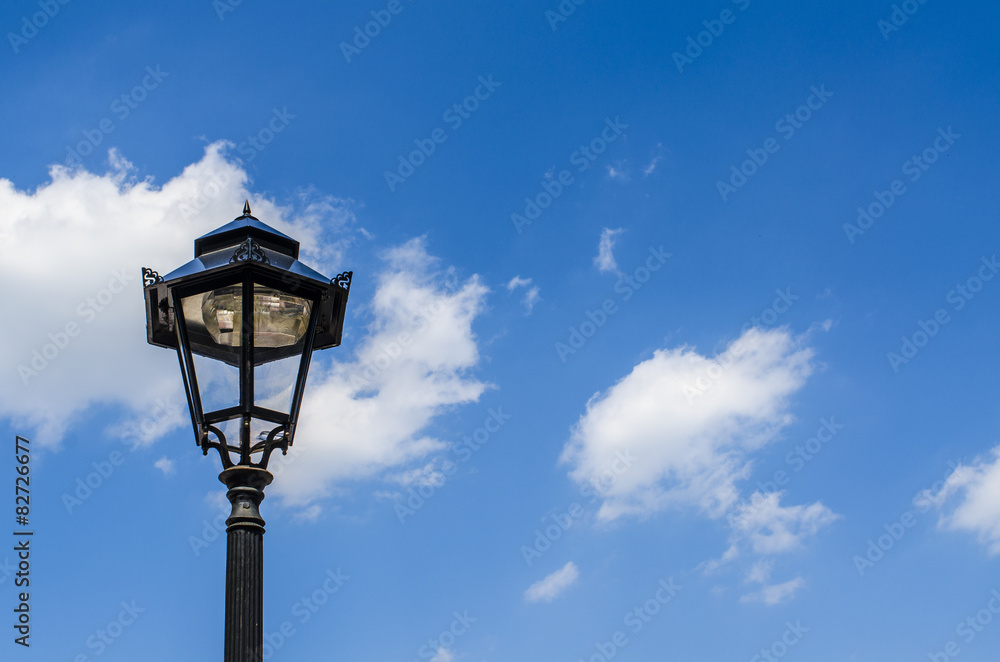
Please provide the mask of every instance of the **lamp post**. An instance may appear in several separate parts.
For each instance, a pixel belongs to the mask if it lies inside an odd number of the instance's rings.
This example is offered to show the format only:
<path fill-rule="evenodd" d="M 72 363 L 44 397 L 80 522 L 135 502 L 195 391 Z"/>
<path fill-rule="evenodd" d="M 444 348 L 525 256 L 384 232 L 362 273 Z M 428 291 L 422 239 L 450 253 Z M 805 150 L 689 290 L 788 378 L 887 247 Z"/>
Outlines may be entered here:
<path fill-rule="evenodd" d="M 340 345 L 352 273 L 347 271 L 330 280 L 298 261 L 299 243 L 253 217 L 247 201 L 242 216 L 194 241 L 194 259 L 163 277 L 147 267 L 143 271 L 148 343 L 177 351 L 197 443 L 206 455 L 212 447 L 220 453 L 223 469 L 218 479 L 227 486 L 232 512 L 227 522 L 225 662 L 262 662 L 263 545 L 264 523 L 258 509 L 273 475 L 266 470 L 271 453 L 278 448 L 284 453 L 292 445 L 312 351 Z"/>

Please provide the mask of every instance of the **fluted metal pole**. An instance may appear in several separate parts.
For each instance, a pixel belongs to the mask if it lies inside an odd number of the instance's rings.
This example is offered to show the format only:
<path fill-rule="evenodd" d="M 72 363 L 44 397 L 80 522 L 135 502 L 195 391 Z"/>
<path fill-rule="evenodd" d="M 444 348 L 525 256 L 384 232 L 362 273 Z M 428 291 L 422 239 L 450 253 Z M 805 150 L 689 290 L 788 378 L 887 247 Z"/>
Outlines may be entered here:
<path fill-rule="evenodd" d="M 263 537 L 265 523 L 259 512 L 259 505 L 264 497 L 263 489 L 273 480 L 273 475 L 263 469 L 244 466 L 235 466 L 223 471 L 218 478 L 229 488 L 227 496 L 232 505 L 232 514 L 227 520 L 227 558 L 224 662 L 262 662 L 263 630 Z"/>

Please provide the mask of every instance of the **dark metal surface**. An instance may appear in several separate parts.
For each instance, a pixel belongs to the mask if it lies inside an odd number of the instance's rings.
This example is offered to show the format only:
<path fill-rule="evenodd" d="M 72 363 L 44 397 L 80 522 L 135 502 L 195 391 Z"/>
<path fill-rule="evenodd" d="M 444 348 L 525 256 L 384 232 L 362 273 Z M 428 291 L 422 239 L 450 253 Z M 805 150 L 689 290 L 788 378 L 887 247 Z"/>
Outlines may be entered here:
<path fill-rule="evenodd" d="M 273 476 L 265 470 L 246 467 L 232 467 L 223 471 L 218 478 L 228 487 L 227 497 L 232 505 L 231 515 L 227 520 L 227 557 L 224 662 L 263 662 L 263 538 L 265 523 L 259 512 L 259 506 L 264 497 L 263 489 L 271 482 Z"/>
<path fill-rule="evenodd" d="M 195 428 L 196 438 L 203 436 L 200 429 L 204 416 L 201 405 L 200 391 L 198 385 L 192 354 L 188 351 L 178 351 L 179 360 L 190 411 Z M 173 306 L 177 317 L 175 325 L 177 336 L 177 347 L 182 348 L 188 348 L 190 344 L 187 337 L 187 329 L 184 319 L 183 311 L 177 291 L 172 292 L 174 299 Z"/>
<path fill-rule="evenodd" d="M 233 245 L 233 237 L 249 236 L 255 239 L 266 248 L 286 255 L 297 261 L 299 250 L 299 242 L 268 225 L 251 215 L 248 201 L 245 205 L 243 215 L 235 219 L 231 222 L 195 240 L 195 254 L 196 258 L 224 247 Z"/>

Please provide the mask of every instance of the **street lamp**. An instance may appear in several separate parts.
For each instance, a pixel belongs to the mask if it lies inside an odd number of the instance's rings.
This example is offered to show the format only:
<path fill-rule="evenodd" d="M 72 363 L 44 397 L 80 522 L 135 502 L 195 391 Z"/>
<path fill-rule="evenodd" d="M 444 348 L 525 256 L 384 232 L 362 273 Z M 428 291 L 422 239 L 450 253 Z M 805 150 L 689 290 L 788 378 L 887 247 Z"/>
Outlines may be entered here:
<path fill-rule="evenodd" d="M 219 452 L 224 467 L 218 479 L 226 485 L 233 511 L 227 522 L 225 662 L 262 662 L 262 561 L 264 522 L 257 509 L 273 476 L 266 470 L 271 453 L 278 448 L 284 454 L 293 441 L 312 351 L 340 345 L 352 271 L 328 279 L 297 260 L 300 243 L 254 218 L 247 201 L 242 216 L 194 241 L 195 259 L 163 277 L 147 267 L 143 271 L 148 343 L 177 351 L 197 443 L 206 455 L 212 447 Z"/>

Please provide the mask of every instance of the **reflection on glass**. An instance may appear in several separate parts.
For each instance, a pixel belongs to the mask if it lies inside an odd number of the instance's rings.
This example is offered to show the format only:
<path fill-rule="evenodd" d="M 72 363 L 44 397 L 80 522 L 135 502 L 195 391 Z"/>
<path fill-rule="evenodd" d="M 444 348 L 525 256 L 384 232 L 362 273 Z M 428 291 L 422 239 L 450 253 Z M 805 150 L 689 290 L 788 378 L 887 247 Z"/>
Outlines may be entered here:
<path fill-rule="evenodd" d="M 311 309 L 311 301 L 270 288 L 255 284 L 253 298 L 253 312 L 254 346 L 259 347 L 274 348 L 294 345 L 302 339 L 306 332 Z M 234 285 L 183 298 L 185 319 L 204 328 L 218 345 L 237 347 L 241 344 L 244 319 L 242 307 L 242 285 Z"/>
<path fill-rule="evenodd" d="M 259 365 L 254 368 L 255 399 L 258 405 L 271 410 L 284 413 L 290 413 L 293 391 L 301 359 L 300 355 L 295 355 Z"/>

